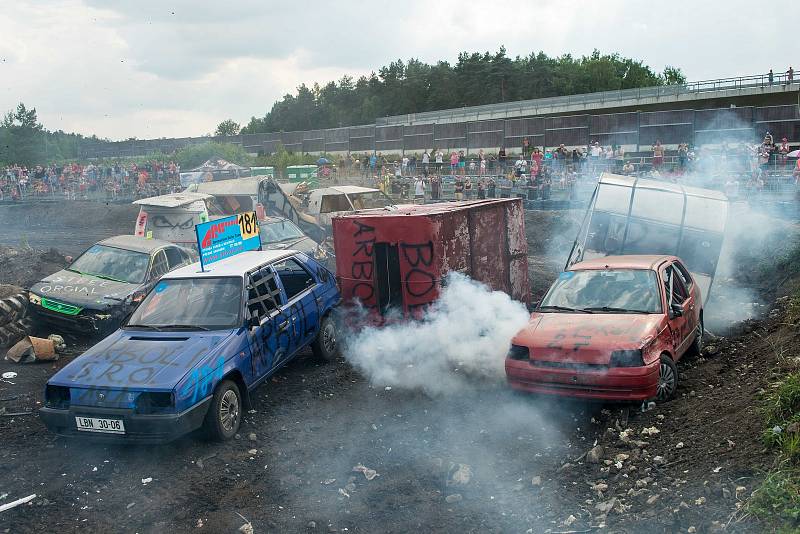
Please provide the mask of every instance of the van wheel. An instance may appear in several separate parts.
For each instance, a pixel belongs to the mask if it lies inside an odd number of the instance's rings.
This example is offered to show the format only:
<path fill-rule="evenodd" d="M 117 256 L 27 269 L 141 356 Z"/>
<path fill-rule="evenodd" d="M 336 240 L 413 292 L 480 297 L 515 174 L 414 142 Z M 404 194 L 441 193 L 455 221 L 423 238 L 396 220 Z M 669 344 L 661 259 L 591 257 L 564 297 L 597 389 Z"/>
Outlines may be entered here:
<path fill-rule="evenodd" d="M 657 388 L 656 400 L 660 402 L 666 401 L 672 398 L 677 390 L 678 380 L 678 371 L 675 363 L 667 354 L 662 354 L 660 358 L 659 378 Z"/>
<path fill-rule="evenodd" d="M 242 407 L 241 396 L 238 386 L 232 380 L 223 380 L 216 389 L 209 410 L 206 415 L 203 427 L 208 437 L 216 441 L 224 441 L 230 439 L 238 432 L 241 422 Z"/>
<path fill-rule="evenodd" d="M 338 334 L 335 322 L 330 314 L 322 318 L 319 331 L 315 339 L 312 344 L 312 350 L 314 354 L 318 359 L 326 361 L 332 361 L 339 355 L 339 348 L 337 336 Z"/>

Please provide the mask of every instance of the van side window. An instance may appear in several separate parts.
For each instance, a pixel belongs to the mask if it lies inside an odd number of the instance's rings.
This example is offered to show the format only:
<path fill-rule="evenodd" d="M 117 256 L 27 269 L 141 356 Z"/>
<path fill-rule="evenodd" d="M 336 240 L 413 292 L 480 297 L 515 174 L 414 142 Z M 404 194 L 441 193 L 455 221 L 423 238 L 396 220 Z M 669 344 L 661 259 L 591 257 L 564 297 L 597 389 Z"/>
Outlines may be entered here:
<path fill-rule="evenodd" d="M 273 265 L 283 284 L 288 300 L 290 300 L 303 291 L 315 284 L 314 278 L 296 259 L 290 258 Z"/>
<path fill-rule="evenodd" d="M 251 317 L 256 317 L 263 318 L 269 315 L 273 311 L 279 309 L 282 303 L 280 291 L 275 278 L 275 274 L 269 266 L 265 266 L 254 272 L 248 276 L 248 296 L 247 307 Z"/>
<path fill-rule="evenodd" d="M 343 211 L 351 211 L 351 206 L 345 194 L 338 194 L 334 195 L 326 195 L 322 197 L 320 208 L 320 213 L 327 213 Z"/>

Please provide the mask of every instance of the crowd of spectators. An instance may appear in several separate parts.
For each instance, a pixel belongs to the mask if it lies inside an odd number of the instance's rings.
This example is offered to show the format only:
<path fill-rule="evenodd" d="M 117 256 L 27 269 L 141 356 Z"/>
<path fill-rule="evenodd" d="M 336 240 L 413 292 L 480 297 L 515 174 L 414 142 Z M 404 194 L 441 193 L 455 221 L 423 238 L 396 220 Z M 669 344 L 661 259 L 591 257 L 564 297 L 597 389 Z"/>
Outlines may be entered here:
<path fill-rule="evenodd" d="M 412 154 L 391 158 L 377 152 L 350 159 L 349 165 L 386 192 L 395 191 L 400 187 L 417 190 L 416 182 L 420 179 L 433 200 L 438 198 L 437 191 L 442 183 L 454 182 L 455 198 L 482 198 L 505 195 L 510 188 L 517 193 L 524 190 L 529 199 L 549 199 L 551 189 L 562 189 L 572 199 L 577 182 L 592 182 L 603 172 L 608 171 L 623 175 L 640 176 L 677 182 L 686 179 L 688 183 L 710 187 L 727 188 L 733 183 L 757 192 L 786 180 L 793 172 L 795 180 L 800 179 L 800 164 L 787 157 L 791 150 L 787 138 L 776 143 L 768 132 L 761 144 L 724 142 L 698 148 L 686 143 L 671 146 L 669 150 L 660 140 L 629 155 L 622 145 L 603 146 L 594 140 L 584 147 L 567 147 L 563 144 L 551 149 L 534 146 L 525 138 L 519 151 L 512 152 L 503 147 L 496 153 L 487 154 L 481 149 L 476 154 L 466 155 L 463 150 L 424 150 L 422 155 Z"/>
<path fill-rule="evenodd" d="M 33 197 L 57 197 L 71 199 L 98 199 L 103 198 L 107 200 L 142 198 L 180 190 L 179 174 L 181 168 L 173 161 L 157 161 L 153 160 L 138 164 L 134 163 L 81 164 L 75 163 L 28 166 L 20 165 L 7 166 L 0 171 L 0 200 L 17 200 Z"/>

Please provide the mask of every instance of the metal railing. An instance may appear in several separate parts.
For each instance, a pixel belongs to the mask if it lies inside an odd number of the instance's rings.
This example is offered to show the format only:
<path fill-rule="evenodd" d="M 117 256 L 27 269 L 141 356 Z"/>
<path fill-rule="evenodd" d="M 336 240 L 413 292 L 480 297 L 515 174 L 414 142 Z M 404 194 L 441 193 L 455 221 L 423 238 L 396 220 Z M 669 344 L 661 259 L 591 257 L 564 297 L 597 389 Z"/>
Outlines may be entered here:
<path fill-rule="evenodd" d="M 800 83 L 795 75 L 790 80 L 788 74 L 775 74 L 770 78 L 769 73 L 756 75 L 708 80 L 672 85 L 636 88 L 561 96 L 449 109 L 383 117 L 375 120 L 378 126 L 389 125 L 432 123 L 499 118 L 514 116 L 533 115 L 548 112 L 557 107 L 579 106 L 597 103 L 604 104 L 633 99 L 674 97 L 685 94 L 697 94 L 727 90 L 738 91 L 754 88 L 780 87 Z"/>

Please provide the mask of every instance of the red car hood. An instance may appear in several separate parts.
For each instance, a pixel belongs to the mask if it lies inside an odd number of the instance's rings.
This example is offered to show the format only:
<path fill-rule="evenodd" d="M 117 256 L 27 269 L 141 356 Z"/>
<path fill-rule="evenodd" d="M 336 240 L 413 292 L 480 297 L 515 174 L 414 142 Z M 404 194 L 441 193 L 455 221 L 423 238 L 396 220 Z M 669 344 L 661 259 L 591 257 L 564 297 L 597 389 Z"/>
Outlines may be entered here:
<path fill-rule="evenodd" d="M 664 317 L 660 314 L 621 314 L 599 313 L 591 314 L 569 313 L 532 313 L 528 326 L 513 337 L 512 344 L 531 348 L 531 360 L 556 361 L 571 361 L 590 364 L 608 364 L 612 352 L 616 350 L 639 349 L 655 338 L 662 327 Z"/>

